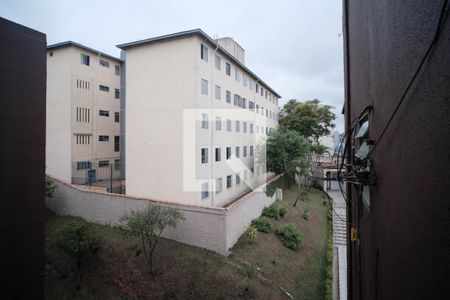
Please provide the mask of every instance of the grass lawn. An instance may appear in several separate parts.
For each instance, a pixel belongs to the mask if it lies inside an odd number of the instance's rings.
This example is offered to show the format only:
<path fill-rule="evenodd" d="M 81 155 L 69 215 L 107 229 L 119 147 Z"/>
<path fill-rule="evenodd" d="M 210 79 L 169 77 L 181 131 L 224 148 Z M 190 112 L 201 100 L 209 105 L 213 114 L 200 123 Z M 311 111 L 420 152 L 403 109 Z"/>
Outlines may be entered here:
<path fill-rule="evenodd" d="M 281 286 L 297 299 L 323 299 L 325 294 L 326 240 L 327 228 L 327 207 L 321 203 L 325 200 L 319 191 L 313 190 L 306 201 L 299 201 L 297 207 L 293 209 L 292 204 L 295 199 L 295 190 L 284 190 L 285 200 L 279 204 L 288 208 L 285 217 L 278 220 L 271 220 L 274 226 L 286 223 L 295 223 L 304 235 L 302 245 L 296 250 L 289 250 L 282 245 L 274 233 L 259 233 L 255 241 L 251 243 L 246 243 L 234 248 L 230 257 L 223 257 L 209 251 L 163 239 L 155 253 L 156 276 L 151 276 L 140 248 L 140 241 L 135 238 L 125 238 L 119 229 L 100 225 L 93 225 L 101 235 L 100 246 L 96 253 L 84 261 L 82 285 L 80 290 L 75 290 L 75 270 L 72 262 L 51 244 L 59 227 L 74 218 L 57 216 L 48 213 L 46 225 L 46 274 L 45 285 L 46 299 L 276 299 L 290 299 L 280 290 Z M 310 213 L 309 220 L 305 221 L 302 217 L 304 208 L 308 208 Z M 250 272 L 248 267 L 241 266 L 251 264 L 251 269 L 258 267 L 260 271 Z"/>

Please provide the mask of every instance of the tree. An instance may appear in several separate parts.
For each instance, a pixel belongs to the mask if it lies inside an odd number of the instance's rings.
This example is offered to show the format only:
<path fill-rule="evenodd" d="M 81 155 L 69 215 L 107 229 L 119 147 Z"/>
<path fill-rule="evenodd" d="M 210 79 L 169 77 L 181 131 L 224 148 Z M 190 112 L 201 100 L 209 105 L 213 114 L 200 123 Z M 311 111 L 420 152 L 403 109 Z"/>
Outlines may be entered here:
<path fill-rule="evenodd" d="M 298 164 L 294 161 L 302 161 L 306 159 L 309 151 L 310 145 L 309 141 L 299 133 L 292 130 L 279 130 L 270 134 L 266 142 L 266 162 L 268 171 L 278 174 L 286 173 L 289 177 L 294 178 L 297 171 Z"/>
<path fill-rule="evenodd" d="M 94 252 L 98 247 L 98 237 L 97 233 L 90 224 L 82 220 L 76 220 L 64 225 L 58 230 L 56 239 L 55 240 L 55 246 L 70 257 L 74 261 L 76 268 L 76 277 L 77 279 L 76 288 L 79 289 L 81 285 L 82 271 L 82 263 L 83 259 Z"/>
<path fill-rule="evenodd" d="M 122 218 L 122 228 L 130 234 L 141 238 L 144 256 L 150 268 L 151 275 L 154 275 L 153 270 L 153 255 L 160 239 L 161 234 L 167 226 L 176 227 L 179 220 L 185 220 L 182 214 L 179 210 L 171 208 L 165 208 L 155 205 L 148 205 L 144 210 L 131 212 L 130 214 Z"/>
<path fill-rule="evenodd" d="M 318 99 L 301 102 L 291 98 L 283 107 L 280 113 L 279 123 L 281 129 L 287 129 L 296 131 L 307 138 L 312 138 L 316 143 L 321 136 L 330 134 L 331 130 L 334 126 L 335 114 L 330 110 L 334 107 L 327 105 L 322 105 Z"/>
<path fill-rule="evenodd" d="M 294 182 L 297 177 L 298 183 L 298 188 L 297 197 L 294 206 L 296 206 L 297 202 L 301 195 L 301 180 L 306 174 L 308 167 L 308 154 L 310 150 L 310 142 L 296 131 L 288 130 L 280 130 L 269 135 L 266 146 L 267 167 L 268 171 L 278 174 L 286 173 Z"/>

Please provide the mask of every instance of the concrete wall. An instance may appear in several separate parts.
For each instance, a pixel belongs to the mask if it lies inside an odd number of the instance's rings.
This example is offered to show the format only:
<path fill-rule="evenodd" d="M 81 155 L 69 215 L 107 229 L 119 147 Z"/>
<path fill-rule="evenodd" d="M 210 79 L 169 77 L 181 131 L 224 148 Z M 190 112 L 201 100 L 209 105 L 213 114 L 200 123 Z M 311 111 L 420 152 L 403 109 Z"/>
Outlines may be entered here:
<path fill-rule="evenodd" d="M 354 185 L 349 194 L 351 206 L 347 218 L 358 231 L 357 241 L 349 241 L 349 299 L 450 299 L 450 292 L 448 288 L 450 264 L 449 248 L 450 242 L 450 200 L 449 152 L 450 146 L 450 107 L 449 94 L 450 72 L 450 25 L 447 4 L 441 35 L 381 140 L 382 133 L 432 41 L 437 28 L 444 1 L 365 1 L 345 1 L 346 23 L 345 31 L 346 49 L 346 100 L 345 109 L 347 130 L 366 105 L 374 107 L 369 116 L 369 139 L 379 143 L 370 157 L 377 180 L 377 185 L 370 188 L 370 209 L 361 203 L 358 188 Z"/>
<path fill-rule="evenodd" d="M 46 56 L 46 35 L 2 18 L 0 18 L 0 96 L 2 107 L 0 111 L 0 153 L 3 158 L 0 175 L 0 232 L 2 239 L 0 249 L 0 266 L 2 277 L 0 283 L 1 299 L 44 299 L 44 293 L 45 255 L 44 251 L 45 181 L 45 134 Z"/>
<path fill-rule="evenodd" d="M 84 189 L 50 176 L 55 181 L 57 186 L 54 197 L 47 200 L 47 206 L 57 214 L 64 215 L 78 216 L 88 221 L 108 225 L 117 225 L 122 217 L 132 211 L 141 209 L 149 205 L 158 205 L 180 209 L 183 213 L 185 220 L 178 224 L 176 228 L 169 228 L 163 233 L 164 237 L 187 244 L 211 250 L 220 254 L 227 255 L 234 244 L 245 230 L 252 220 L 260 215 L 264 206 L 269 205 L 275 201 L 275 196 L 267 197 L 263 191 L 255 191 L 241 198 L 226 208 L 216 208 L 192 205 L 184 205 L 180 203 L 163 201 L 156 201 L 146 198 L 90 191 Z"/>

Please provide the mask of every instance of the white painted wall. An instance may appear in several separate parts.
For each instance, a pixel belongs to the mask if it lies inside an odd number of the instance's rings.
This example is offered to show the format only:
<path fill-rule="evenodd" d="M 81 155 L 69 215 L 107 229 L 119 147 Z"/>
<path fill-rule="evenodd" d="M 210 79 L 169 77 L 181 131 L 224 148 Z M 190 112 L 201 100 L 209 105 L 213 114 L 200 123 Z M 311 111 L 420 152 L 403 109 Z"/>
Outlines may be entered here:
<path fill-rule="evenodd" d="M 254 192 L 240 199 L 228 208 L 215 208 L 202 206 L 186 205 L 174 202 L 161 201 L 157 202 L 147 198 L 141 198 L 115 194 L 96 192 L 85 190 L 53 177 L 50 177 L 55 181 L 56 189 L 53 198 L 46 199 L 46 206 L 59 215 L 79 216 L 88 221 L 108 225 L 118 225 L 122 217 L 132 211 L 138 210 L 150 205 L 158 205 L 180 209 L 186 219 L 175 228 L 169 228 L 163 233 L 164 237 L 187 244 L 211 250 L 223 255 L 228 255 L 230 249 L 254 218 L 256 218 L 261 214 L 263 207 L 269 205 L 275 201 L 275 196 L 269 198 L 262 192 Z"/>

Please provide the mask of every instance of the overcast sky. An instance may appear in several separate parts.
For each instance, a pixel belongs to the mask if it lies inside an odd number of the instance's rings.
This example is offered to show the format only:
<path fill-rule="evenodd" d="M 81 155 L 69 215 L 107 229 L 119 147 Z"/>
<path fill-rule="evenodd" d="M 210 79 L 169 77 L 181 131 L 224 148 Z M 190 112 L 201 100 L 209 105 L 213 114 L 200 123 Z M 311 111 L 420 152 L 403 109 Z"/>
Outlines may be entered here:
<path fill-rule="evenodd" d="M 118 57 L 120 52 L 115 45 L 165 34 L 197 28 L 201 29 L 211 36 L 232 36 L 246 51 L 246 65 L 274 89 L 283 97 L 281 104 L 292 98 L 303 100 L 316 98 L 327 104 L 335 107 L 337 129 L 343 132 L 343 120 L 341 113 L 344 95 L 343 82 L 343 63 L 341 1 L 333 0 L 303 0 L 213 1 L 150 0 L 144 1 L 122 0 L 97 1 L 79 0 L 0 0 L 0 16 L 47 34 L 48 44 L 71 40 Z"/>

